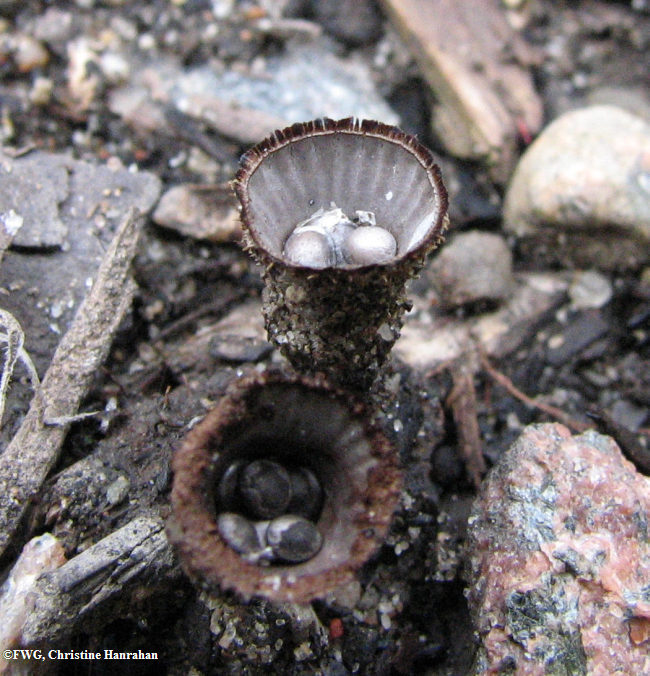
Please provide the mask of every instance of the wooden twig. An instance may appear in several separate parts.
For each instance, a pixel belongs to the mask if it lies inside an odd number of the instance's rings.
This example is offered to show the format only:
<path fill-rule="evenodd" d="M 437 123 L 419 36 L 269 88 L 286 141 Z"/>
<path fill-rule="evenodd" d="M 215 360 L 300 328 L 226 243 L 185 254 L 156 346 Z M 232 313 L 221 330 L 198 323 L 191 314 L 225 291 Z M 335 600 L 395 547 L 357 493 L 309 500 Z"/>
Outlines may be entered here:
<path fill-rule="evenodd" d="M 574 431 L 578 432 L 582 432 L 594 426 L 576 420 L 571 417 L 561 409 L 554 406 L 537 401 L 527 395 L 517 388 L 509 378 L 495 368 L 490 362 L 486 354 L 480 350 L 480 356 L 481 364 L 485 372 L 499 384 L 505 388 L 511 395 L 523 402 L 531 408 L 540 410 L 546 413 L 553 418 L 561 422 Z"/>
<path fill-rule="evenodd" d="M 23 517 L 28 506 L 57 460 L 69 425 L 47 425 L 46 420 L 62 420 L 75 416 L 97 370 L 106 358 L 114 335 L 132 300 L 135 285 L 130 275 L 131 262 L 135 253 L 141 221 L 137 210 L 131 209 L 110 245 L 98 271 L 96 281 L 80 306 L 72 324 L 58 346 L 42 383 L 19 430 L 0 457 L 0 555 L 4 552 Z"/>
<path fill-rule="evenodd" d="M 482 453 L 482 442 L 478 423 L 477 410 L 477 403 L 472 370 L 464 366 L 457 361 L 451 369 L 453 381 L 453 387 L 445 402 L 451 409 L 458 439 L 458 448 L 471 481 L 477 489 L 487 468 Z"/>
<path fill-rule="evenodd" d="M 130 591 L 160 583 L 174 571 L 174 555 L 165 535 L 163 520 L 156 515 L 152 514 L 138 517 L 53 571 L 40 576 L 31 593 L 32 608 L 22 628 L 20 644 L 24 646 L 46 643 L 50 644 L 72 634 L 82 623 L 86 628 L 92 624 L 100 625 L 111 619 L 110 606 L 123 598 Z"/>

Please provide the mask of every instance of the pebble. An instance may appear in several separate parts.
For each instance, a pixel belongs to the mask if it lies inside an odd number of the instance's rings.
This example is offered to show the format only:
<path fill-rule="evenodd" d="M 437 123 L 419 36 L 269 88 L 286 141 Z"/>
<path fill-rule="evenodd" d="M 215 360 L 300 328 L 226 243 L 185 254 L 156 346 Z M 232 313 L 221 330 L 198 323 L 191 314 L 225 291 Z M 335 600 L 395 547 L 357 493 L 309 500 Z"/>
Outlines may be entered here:
<path fill-rule="evenodd" d="M 225 336 L 217 335 L 210 339 L 208 350 L 210 355 L 224 361 L 235 363 L 257 362 L 269 356 L 273 349 L 272 345 L 268 341 L 246 336 Z"/>
<path fill-rule="evenodd" d="M 30 36 L 18 33 L 16 37 L 13 46 L 13 57 L 19 72 L 26 73 L 36 69 L 45 67 L 49 60 L 49 54 L 47 50 L 41 43 Z"/>
<path fill-rule="evenodd" d="M 382 28 L 382 15 L 374 0 L 312 0 L 313 11 L 316 19 L 328 33 L 350 46 L 358 46 L 367 44 L 377 40 L 381 36 Z"/>
<path fill-rule="evenodd" d="M 508 298 L 514 290 L 514 281 L 512 269 L 512 255 L 508 246 L 501 236 L 487 232 L 471 231 L 457 235 L 441 249 L 431 266 L 432 280 L 439 294 L 441 306 L 445 309 L 451 309 L 465 305 L 489 302 L 498 303 Z"/>
<path fill-rule="evenodd" d="M 241 118 L 241 109 L 247 109 L 241 137 L 246 132 L 245 127 L 258 119 L 260 112 L 273 121 L 273 125 L 265 130 L 265 134 L 298 120 L 309 120 L 325 116 L 336 120 L 353 115 L 360 118 L 381 120 L 387 124 L 399 125 L 399 118 L 378 92 L 369 66 L 366 60 L 352 54 L 343 59 L 333 53 L 331 42 L 324 37 L 304 44 L 294 41 L 287 43 L 284 49 L 264 60 L 263 67 L 258 71 L 241 71 L 231 68 L 218 72 L 210 65 L 170 72 L 168 67 L 161 68 L 157 81 L 164 87 L 174 105 L 199 117 L 212 126 L 222 125 L 222 121 L 216 120 L 210 112 L 229 101 L 232 106 L 230 117 Z M 246 143 L 255 143 L 261 140 L 259 136 L 253 139 L 249 137 Z"/>
<path fill-rule="evenodd" d="M 279 516 L 285 512 L 291 499 L 291 482 L 289 474 L 283 466 L 276 462 L 262 459 L 251 462 L 241 470 L 239 488 L 244 507 L 254 518 L 271 519 Z"/>
<path fill-rule="evenodd" d="M 647 536 L 647 515 L 650 510 L 650 479 L 635 470 L 611 438 L 592 431 L 573 436 L 567 428 L 556 423 L 527 426 L 521 436 L 502 456 L 482 486 L 468 522 L 469 579 L 468 600 L 480 644 L 476 662 L 476 673 L 497 673 L 504 664 L 509 664 L 509 672 L 524 675 L 546 673 L 552 663 L 554 673 L 589 674 L 650 674 L 650 656 L 647 643 L 650 614 L 647 593 L 650 576 L 650 543 Z"/>
<path fill-rule="evenodd" d="M 575 309 L 586 309 L 590 308 L 597 309 L 604 307 L 610 300 L 613 294 L 613 289 L 610 280 L 596 270 L 579 271 L 575 274 L 568 290 L 569 296 L 571 300 L 571 306 Z"/>
<path fill-rule="evenodd" d="M 107 504 L 112 507 L 122 502 L 128 495 L 130 488 L 130 483 L 127 477 L 123 476 L 118 476 L 112 483 L 107 486 L 106 493 Z"/>
<path fill-rule="evenodd" d="M 238 210 L 225 187 L 218 186 L 211 190 L 206 190 L 196 185 L 175 185 L 163 194 L 153 214 L 153 219 L 156 224 L 173 230 L 184 236 L 221 243 L 239 241 L 241 234 Z"/>
<path fill-rule="evenodd" d="M 550 337 L 547 346 L 546 361 L 553 366 L 558 367 L 577 357 L 586 348 L 607 335 L 611 328 L 609 323 L 599 310 L 585 310 L 571 318 L 561 332 Z"/>
<path fill-rule="evenodd" d="M 283 561 L 291 563 L 299 563 L 311 559 L 320 549 L 322 545 L 322 537 L 314 524 L 305 518 L 295 515 L 287 514 L 272 520 L 268 527 L 267 534 L 267 541 L 276 556 Z"/>
<path fill-rule="evenodd" d="M 611 417 L 613 421 L 626 428 L 634 432 L 638 432 L 639 428 L 649 419 L 650 415 L 647 407 L 643 406 L 639 406 L 628 400 L 624 399 L 617 399 L 613 404 L 611 408 Z"/>
<path fill-rule="evenodd" d="M 650 258 L 650 125 L 640 117 L 612 105 L 597 105 L 565 113 L 550 124 L 522 156 L 509 184 L 504 203 L 504 229 L 520 238 L 532 238 L 529 254 L 572 263 L 577 266 L 605 269 L 642 264 Z M 541 241 L 546 242 L 542 251 Z"/>
<path fill-rule="evenodd" d="M 45 106 L 51 101 L 54 88 L 54 83 L 52 79 L 45 77 L 38 76 L 33 79 L 32 86 L 29 92 L 29 100 L 34 104 L 40 106 Z"/>

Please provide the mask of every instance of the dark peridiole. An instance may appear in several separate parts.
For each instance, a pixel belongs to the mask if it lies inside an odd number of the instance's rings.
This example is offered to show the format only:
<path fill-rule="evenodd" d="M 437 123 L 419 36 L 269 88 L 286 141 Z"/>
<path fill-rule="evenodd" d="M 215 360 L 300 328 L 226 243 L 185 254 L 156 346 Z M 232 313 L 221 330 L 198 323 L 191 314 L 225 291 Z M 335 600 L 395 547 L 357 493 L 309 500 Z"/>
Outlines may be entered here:
<path fill-rule="evenodd" d="M 274 371 L 245 377 L 234 382 L 219 403 L 186 437 L 173 459 L 172 517 L 168 525 L 168 535 L 178 550 L 183 567 L 198 585 L 209 591 L 235 590 L 243 599 L 258 595 L 277 600 L 304 603 L 323 596 L 354 579 L 358 570 L 382 543 L 400 494 L 401 482 L 396 450 L 377 425 L 368 406 L 349 393 L 335 389 L 322 377 L 297 376 Z M 231 514 L 223 503 L 223 476 L 238 460 L 248 464 L 269 459 L 302 474 L 306 484 L 316 482 L 318 506 L 312 522 L 298 515 L 281 516 L 268 525 L 267 543 L 275 557 L 262 550 L 256 553 L 257 541 L 245 518 Z"/>

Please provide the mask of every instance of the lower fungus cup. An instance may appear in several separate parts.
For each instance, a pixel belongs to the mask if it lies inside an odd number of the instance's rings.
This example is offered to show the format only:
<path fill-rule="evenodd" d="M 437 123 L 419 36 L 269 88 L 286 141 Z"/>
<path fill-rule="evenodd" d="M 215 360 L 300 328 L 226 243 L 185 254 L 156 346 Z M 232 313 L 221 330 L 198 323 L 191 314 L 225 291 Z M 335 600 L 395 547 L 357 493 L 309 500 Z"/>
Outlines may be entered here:
<path fill-rule="evenodd" d="M 351 395 L 334 389 L 322 378 L 269 372 L 242 378 L 235 382 L 216 407 L 189 433 L 173 459 L 172 515 L 168 525 L 169 538 L 178 550 L 183 568 L 197 584 L 210 592 L 233 590 L 246 599 L 258 595 L 274 600 L 302 603 L 321 597 L 354 579 L 356 573 L 383 541 L 400 494 L 401 477 L 397 464 L 397 453 L 364 404 Z M 217 487 L 225 471 L 237 460 L 249 461 L 267 458 L 290 465 L 306 467 L 315 475 L 323 491 L 322 505 L 315 524 L 322 537 L 322 546 L 313 557 L 301 563 L 291 564 L 277 562 L 266 565 L 251 562 L 228 545 L 218 529 L 219 505 Z"/>
<path fill-rule="evenodd" d="M 263 308 L 268 334 L 296 369 L 302 372 L 324 372 L 334 383 L 366 391 L 376 380 L 401 330 L 403 313 L 410 307 L 405 290 L 406 282 L 420 271 L 427 253 L 440 243 L 447 224 L 447 194 L 431 153 L 412 136 L 377 122 L 349 119 L 335 121 L 326 119 L 295 125 L 274 134 L 244 154 L 234 185 L 243 209 L 241 215 L 245 246 L 262 266 L 265 285 Z M 326 251 L 318 261 L 320 242 L 309 241 L 303 265 L 285 245 L 298 226 L 322 216 L 326 220 L 339 213 L 351 223 L 355 214 L 370 214 L 380 232 L 396 244 L 395 255 L 381 255 L 373 261 L 372 252 L 358 251 L 359 241 L 342 251 L 353 251 L 349 257 Z"/>

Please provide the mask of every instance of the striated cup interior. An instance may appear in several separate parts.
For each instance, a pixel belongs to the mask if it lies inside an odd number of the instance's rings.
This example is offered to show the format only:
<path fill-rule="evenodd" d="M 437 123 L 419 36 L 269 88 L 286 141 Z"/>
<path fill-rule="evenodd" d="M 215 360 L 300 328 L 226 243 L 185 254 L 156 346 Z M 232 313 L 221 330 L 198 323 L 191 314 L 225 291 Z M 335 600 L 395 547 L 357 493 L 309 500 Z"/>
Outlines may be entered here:
<path fill-rule="evenodd" d="M 235 185 L 236 190 L 243 207 L 243 220 L 254 242 L 273 258 L 282 260 L 284 244 L 296 225 L 310 217 L 319 209 L 329 210 L 334 204 L 351 219 L 357 210 L 374 212 L 377 225 L 389 231 L 398 242 L 397 260 L 418 249 L 424 244 L 436 242 L 442 230 L 447 203 L 447 196 L 436 165 L 429 151 L 414 138 L 392 127 L 369 121 L 361 122 L 351 119 L 337 121 L 323 120 L 301 124 L 278 132 L 245 154 Z"/>

